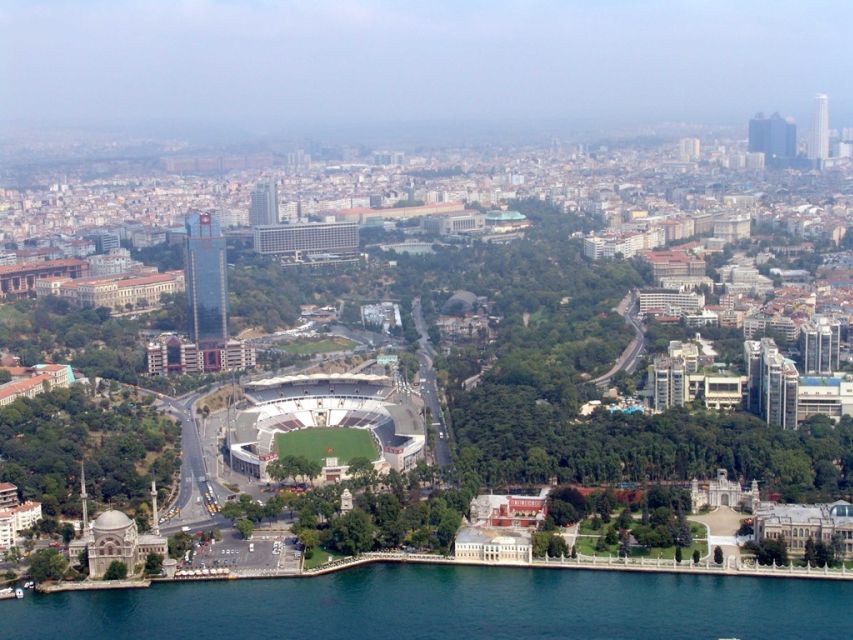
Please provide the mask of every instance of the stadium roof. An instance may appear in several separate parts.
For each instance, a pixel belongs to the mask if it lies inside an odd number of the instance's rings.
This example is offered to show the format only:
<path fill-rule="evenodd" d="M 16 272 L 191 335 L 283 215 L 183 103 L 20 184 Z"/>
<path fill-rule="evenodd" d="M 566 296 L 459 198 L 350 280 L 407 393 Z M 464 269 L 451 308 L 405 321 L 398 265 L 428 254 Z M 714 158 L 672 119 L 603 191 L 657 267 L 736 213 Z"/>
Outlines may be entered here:
<path fill-rule="evenodd" d="M 294 383 L 306 382 L 310 383 L 324 381 L 359 381 L 377 383 L 390 383 L 387 376 L 367 374 L 350 374 L 330 373 L 328 374 L 303 374 L 291 376 L 279 376 L 251 382 L 245 385 L 248 388 L 262 388 Z"/>

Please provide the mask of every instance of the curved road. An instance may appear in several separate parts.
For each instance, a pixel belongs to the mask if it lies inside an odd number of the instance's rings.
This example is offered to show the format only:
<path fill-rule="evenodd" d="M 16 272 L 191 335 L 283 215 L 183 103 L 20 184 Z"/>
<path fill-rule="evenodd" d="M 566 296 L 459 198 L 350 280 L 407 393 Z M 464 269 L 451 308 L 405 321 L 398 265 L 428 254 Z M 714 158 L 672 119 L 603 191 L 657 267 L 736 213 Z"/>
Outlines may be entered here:
<path fill-rule="evenodd" d="M 644 328 L 641 322 L 637 319 L 638 303 L 635 292 L 631 291 L 620 303 L 616 308 L 617 312 L 625 317 L 625 322 L 635 331 L 635 336 L 617 360 L 615 364 L 607 373 L 590 381 L 601 387 L 607 386 L 614 375 L 623 369 L 630 374 L 634 369 L 645 348 L 645 339 Z"/>

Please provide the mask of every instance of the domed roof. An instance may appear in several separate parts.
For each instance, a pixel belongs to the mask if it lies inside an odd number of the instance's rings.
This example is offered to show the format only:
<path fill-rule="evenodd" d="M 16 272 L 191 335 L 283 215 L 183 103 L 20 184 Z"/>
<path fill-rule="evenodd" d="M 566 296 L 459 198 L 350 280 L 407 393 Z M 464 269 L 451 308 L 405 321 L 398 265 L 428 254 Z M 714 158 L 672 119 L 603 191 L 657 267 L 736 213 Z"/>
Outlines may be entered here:
<path fill-rule="evenodd" d="M 115 510 L 108 510 L 100 515 L 93 523 L 94 530 L 111 531 L 124 529 L 131 525 L 131 520 L 122 512 Z"/>

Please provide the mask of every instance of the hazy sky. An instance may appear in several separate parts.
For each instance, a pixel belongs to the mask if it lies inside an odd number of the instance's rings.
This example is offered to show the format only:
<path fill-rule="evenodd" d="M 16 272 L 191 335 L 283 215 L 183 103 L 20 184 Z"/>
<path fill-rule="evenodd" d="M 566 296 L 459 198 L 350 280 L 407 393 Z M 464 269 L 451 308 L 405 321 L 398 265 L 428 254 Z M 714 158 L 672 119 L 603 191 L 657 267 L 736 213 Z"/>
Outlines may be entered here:
<path fill-rule="evenodd" d="M 691 2 L 443 0 L 268 1 L 184 0 L 0 0 L 0 119 L 22 123 L 132 123 L 156 119 L 236 124 L 257 130 L 275 130 L 327 124 L 457 120 L 518 121 L 648 122 L 669 120 L 720 123 L 741 122 L 759 109 L 793 115 L 806 127 L 814 93 L 829 93 L 831 126 L 853 126 L 853 2 L 754 0 Z"/>

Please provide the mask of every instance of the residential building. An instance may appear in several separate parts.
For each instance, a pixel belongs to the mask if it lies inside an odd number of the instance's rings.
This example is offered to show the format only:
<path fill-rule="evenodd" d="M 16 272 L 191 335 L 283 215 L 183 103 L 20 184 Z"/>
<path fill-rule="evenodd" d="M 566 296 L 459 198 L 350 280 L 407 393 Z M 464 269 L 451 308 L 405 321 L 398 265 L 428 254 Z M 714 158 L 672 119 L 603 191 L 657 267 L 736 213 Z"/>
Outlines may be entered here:
<path fill-rule="evenodd" d="M 749 215 L 735 215 L 715 220 L 713 227 L 713 236 L 724 241 L 727 244 L 735 243 L 742 239 L 749 239 L 751 236 L 751 220 Z"/>
<path fill-rule="evenodd" d="M 0 507 L 0 550 L 8 549 L 14 546 L 21 531 L 31 528 L 42 518 L 42 510 L 41 503 L 33 501 L 26 502 L 5 508 Z"/>
<path fill-rule="evenodd" d="M 12 380 L 0 386 L 0 406 L 5 406 L 11 404 L 20 398 L 33 398 L 40 394 L 53 388 L 65 388 L 71 385 L 75 380 L 73 372 L 69 365 L 47 364 L 42 364 L 31 367 L 2 367 L 11 374 Z"/>
<path fill-rule="evenodd" d="M 815 316 L 811 320 L 800 327 L 799 344 L 800 348 L 802 372 L 807 375 L 829 375 L 840 369 L 839 361 L 840 355 L 841 331 L 841 321 L 832 318 Z"/>
<path fill-rule="evenodd" d="M 185 248 L 185 273 L 189 321 L 189 332 L 191 340 L 199 345 L 205 357 L 205 370 L 219 370 L 222 364 L 216 359 L 221 355 L 220 350 L 228 338 L 228 301 L 226 243 L 219 224 L 208 212 L 198 212 L 190 215 L 186 221 L 187 234 Z"/>
<path fill-rule="evenodd" d="M 94 233 L 88 234 L 84 236 L 85 239 L 91 241 L 94 245 L 96 254 L 105 254 L 113 250 L 119 249 L 121 247 L 119 234 L 107 231 L 100 231 Z"/>
<path fill-rule="evenodd" d="M 680 358 L 660 357 L 655 359 L 654 364 L 649 367 L 649 387 L 653 390 L 652 407 L 655 411 L 664 411 L 673 407 L 683 406 L 689 399 L 688 387 L 689 383 L 684 361 Z"/>
<path fill-rule="evenodd" d="M 745 354 L 747 358 L 748 380 L 751 385 L 757 385 L 757 389 L 750 385 L 749 394 L 757 399 L 757 406 L 751 406 L 767 424 L 793 430 L 797 425 L 797 411 L 799 376 L 795 363 L 781 354 L 773 338 L 762 338 L 757 348 L 761 354 L 757 377 L 751 368 L 755 365 L 752 356 L 756 349 L 756 345 L 745 345 Z"/>
<path fill-rule="evenodd" d="M 279 208 L 277 187 L 274 182 L 262 182 L 257 184 L 255 188 L 251 193 L 251 202 L 249 216 L 250 226 L 275 225 L 279 224 Z"/>
<path fill-rule="evenodd" d="M 19 504 L 18 493 L 18 489 L 16 485 L 6 482 L 0 482 L 0 509 L 3 509 L 16 506 Z"/>
<path fill-rule="evenodd" d="M 644 250 L 651 249 L 661 246 L 665 243 L 665 233 L 663 229 L 656 228 L 645 232 L 629 232 L 615 234 L 611 233 L 600 235 L 594 235 L 584 238 L 583 250 L 586 257 L 593 260 L 597 260 L 601 258 L 613 258 L 619 256 L 626 259 L 634 256 Z"/>
<path fill-rule="evenodd" d="M 684 291 L 671 289 L 653 288 L 639 290 L 639 313 L 643 315 L 654 312 L 665 312 L 670 315 L 680 315 L 684 313 L 695 313 L 704 308 L 705 302 L 704 295 L 694 291 Z"/>

